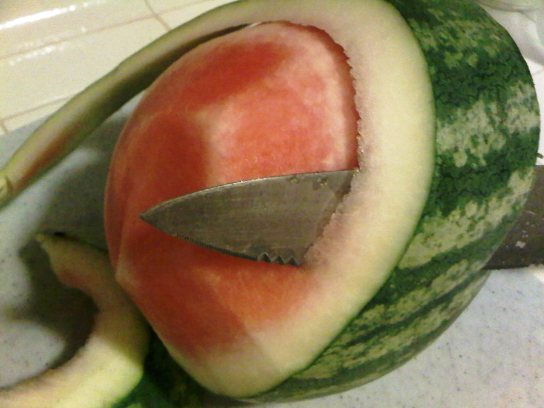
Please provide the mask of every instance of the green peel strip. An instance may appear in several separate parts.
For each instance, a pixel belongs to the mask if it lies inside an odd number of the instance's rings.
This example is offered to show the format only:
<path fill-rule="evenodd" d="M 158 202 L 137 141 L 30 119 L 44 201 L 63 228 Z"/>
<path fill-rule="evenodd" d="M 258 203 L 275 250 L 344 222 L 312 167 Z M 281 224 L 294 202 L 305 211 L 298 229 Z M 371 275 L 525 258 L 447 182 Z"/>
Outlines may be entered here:
<path fill-rule="evenodd" d="M 33 132 L 30 136 L 8 161 L 0 171 L 0 205 L 4 204 L 26 188 L 29 184 L 57 163 L 74 149 L 109 117 L 119 109 L 128 101 L 147 87 L 164 71 L 181 56 L 194 47 L 210 39 L 241 28 L 235 27 L 212 33 L 201 33 L 192 31 L 193 24 L 188 24 L 171 31 L 129 57 L 107 74 L 76 95 Z"/>

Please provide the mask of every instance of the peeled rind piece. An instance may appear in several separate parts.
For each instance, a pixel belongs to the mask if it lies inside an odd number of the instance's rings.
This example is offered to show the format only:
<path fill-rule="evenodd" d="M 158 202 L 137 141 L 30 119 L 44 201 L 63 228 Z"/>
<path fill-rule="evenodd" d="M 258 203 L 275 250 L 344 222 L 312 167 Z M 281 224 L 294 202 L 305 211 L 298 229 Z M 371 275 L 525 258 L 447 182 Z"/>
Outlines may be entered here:
<path fill-rule="evenodd" d="M 90 246 L 63 236 L 40 234 L 36 238 L 49 257 L 53 272 L 63 284 L 80 290 L 92 298 L 97 308 L 91 333 L 84 346 L 68 361 L 58 367 L 6 389 L 0 390 L 0 408 L 108 408 L 168 408 L 200 406 L 200 389 L 172 360 L 157 337 L 150 334 L 150 330 L 138 311 L 116 283 L 107 254 Z"/>
<path fill-rule="evenodd" d="M 139 382 L 143 374 L 144 359 L 148 352 L 149 330 L 138 311 L 122 291 L 115 281 L 107 255 L 95 249 L 66 238 L 46 234 L 36 237 L 49 256 L 52 268 L 59 280 L 65 284 L 83 291 L 93 299 L 98 309 L 91 334 L 85 345 L 67 362 L 38 376 L 0 392 L 0 406 L 5 408 L 88 407 L 99 407 L 112 405 L 127 395 Z"/>

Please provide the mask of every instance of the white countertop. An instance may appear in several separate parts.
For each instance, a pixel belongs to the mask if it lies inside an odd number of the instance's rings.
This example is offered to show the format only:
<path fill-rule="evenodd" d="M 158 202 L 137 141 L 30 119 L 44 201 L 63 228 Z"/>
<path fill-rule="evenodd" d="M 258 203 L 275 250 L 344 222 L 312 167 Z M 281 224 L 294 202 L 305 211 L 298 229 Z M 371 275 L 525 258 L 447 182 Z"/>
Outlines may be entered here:
<path fill-rule="evenodd" d="M 481 293 L 450 329 L 420 355 L 392 373 L 367 385 L 335 396 L 292 404 L 293 407 L 445 407 L 492 407 L 539 408 L 544 406 L 544 267 L 493 272 Z M 0 5 L 0 141 L 9 145 L 29 132 L 23 127 L 53 112 L 72 95 L 108 71 L 128 55 L 180 23 L 205 10 L 229 0 L 69 0 L 33 1 L 3 0 Z M 44 261 L 24 254 L 33 252 L 28 248 L 20 248 L 32 232 L 28 220 L 41 217 L 55 202 L 45 185 L 33 190 L 12 215 L 0 223 L 0 236 L 10 238 L 0 240 L 0 352 L 0 386 L 8 384 L 18 378 L 38 371 L 69 351 L 63 346 L 64 338 L 77 339 L 85 334 L 66 328 L 79 319 L 78 313 L 87 306 L 81 302 L 73 310 L 65 311 L 62 303 L 38 297 L 30 307 L 24 300 L 38 288 L 46 287 L 63 298 L 73 296 L 57 286 L 40 272 L 30 280 L 17 273 Z M 537 88 L 540 104 L 544 107 L 544 46 L 539 43 L 535 12 L 523 13 L 490 11 L 512 34 L 526 58 Z M 44 323 L 41 308 L 46 303 L 63 317 L 48 317 Z M 94 159 L 87 154 L 78 165 L 85 166 Z M 101 170 L 93 167 L 96 177 L 102 176 Z M 539 149 L 544 154 L 544 136 Z M 0 160 L 8 153 L 0 152 Z"/>

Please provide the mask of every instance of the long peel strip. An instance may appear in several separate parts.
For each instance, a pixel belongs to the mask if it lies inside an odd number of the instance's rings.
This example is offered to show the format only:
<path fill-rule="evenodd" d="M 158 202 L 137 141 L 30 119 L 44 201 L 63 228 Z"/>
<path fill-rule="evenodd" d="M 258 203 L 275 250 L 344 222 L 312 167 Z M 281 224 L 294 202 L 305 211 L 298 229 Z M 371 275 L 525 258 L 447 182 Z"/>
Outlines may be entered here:
<path fill-rule="evenodd" d="M 191 30 L 192 24 L 181 26 L 167 33 L 139 51 L 131 55 L 110 72 L 96 81 L 72 98 L 33 132 L 30 136 L 11 157 L 0 171 L 0 205 L 5 204 L 41 175 L 72 151 L 110 116 L 123 106 L 129 100 L 147 87 L 165 70 L 182 55 L 199 44 L 212 38 L 240 28 L 234 27 L 212 33 Z"/>

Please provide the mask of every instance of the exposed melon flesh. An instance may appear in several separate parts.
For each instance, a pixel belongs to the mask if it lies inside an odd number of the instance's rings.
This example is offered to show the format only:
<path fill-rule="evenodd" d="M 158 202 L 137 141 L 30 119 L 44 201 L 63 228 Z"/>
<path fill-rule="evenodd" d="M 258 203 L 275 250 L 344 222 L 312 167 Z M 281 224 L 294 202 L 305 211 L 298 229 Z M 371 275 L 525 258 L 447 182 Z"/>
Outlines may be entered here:
<path fill-rule="evenodd" d="M 346 10 L 330 2 L 331 12 L 343 14 L 332 19 L 314 11 L 312 5 L 303 3 L 284 8 L 258 2 L 244 5 L 231 15 L 226 8 L 223 17 L 233 25 L 241 23 L 256 10 L 264 21 L 281 20 L 318 27 L 326 31 L 348 56 L 356 95 L 352 99 L 346 86 L 346 65 L 339 60 L 340 48 L 319 32 L 282 25 L 260 25 L 207 44 L 181 59 L 154 85 L 129 122 L 114 154 L 107 191 L 106 222 L 109 244 L 118 279 L 144 313 L 176 359 L 203 385 L 218 393 L 241 397 L 265 391 L 311 363 L 381 286 L 403 252 L 416 225 L 429 188 L 433 162 L 432 98 L 425 64 L 415 40 L 404 21 L 392 7 L 380 2 L 370 2 Z M 352 191 L 320 239 L 311 250 L 302 268 L 266 265 L 215 253 L 161 234 L 137 219 L 140 212 L 164 199 L 212 185 L 245 178 L 298 172 L 352 168 L 355 148 L 362 172 L 353 179 Z M 353 147 L 353 108 L 346 108 L 353 99 L 361 116 L 356 133 L 362 136 L 357 147 Z M 316 35 L 323 46 L 315 59 L 307 42 L 297 38 Z M 290 61 L 294 66 L 287 77 L 281 78 L 279 66 Z M 297 90 L 305 80 L 312 105 L 304 105 L 304 92 Z M 237 73 L 240 81 L 221 81 L 221 76 Z M 338 60 L 318 74 L 324 59 Z M 343 82 L 335 84 L 331 77 L 339 77 Z M 259 46 L 243 46 L 246 40 Z M 284 100 L 279 108 L 273 100 Z M 258 36 L 269 39 L 259 44 Z M 249 60 L 239 65 L 240 57 Z M 281 89 L 292 86 L 290 93 Z"/>
<path fill-rule="evenodd" d="M 271 175 L 352 168 L 356 166 L 356 114 L 350 77 L 343 52 L 323 32 L 284 25 L 265 24 L 212 41 L 189 54 L 172 67 L 150 91 L 127 126 L 119 145 L 111 172 L 108 210 L 112 255 L 117 261 L 117 276 L 145 312 L 174 354 L 181 359 L 206 360 L 210 352 L 234 349 L 245 343 L 253 344 L 253 333 L 266 332 L 271 323 L 304 308 L 310 294 L 318 295 L 319 280 L 305 269 L 244 261 L 167 237 L 138 220 L 138 215 L 150 206 L 171 197 L 222 183 Z M 148 177 L 136 190 L 126 180 L 135 178 L 140 181 Z M 115 249 L 117 239 L 122 247 Z"/>

